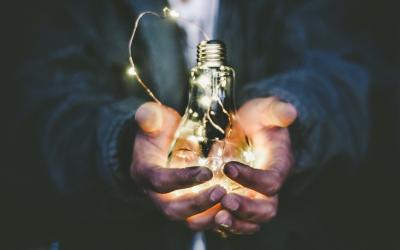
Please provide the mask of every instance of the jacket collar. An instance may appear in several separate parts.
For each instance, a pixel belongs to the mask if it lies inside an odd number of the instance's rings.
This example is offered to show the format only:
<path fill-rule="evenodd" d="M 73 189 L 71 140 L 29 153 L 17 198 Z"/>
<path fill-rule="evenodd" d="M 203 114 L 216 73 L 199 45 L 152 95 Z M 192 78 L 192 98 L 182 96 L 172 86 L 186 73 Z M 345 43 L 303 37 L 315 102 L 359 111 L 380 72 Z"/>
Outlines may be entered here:
<path fill-rule="evenodd" d="M 154 91 L 163 103 L 181 111 L 184 103 L 187 97 L 188 73 L 183 55 L 184 46 L 182 32 L 175 23 L 151 17 L 143 18 L 139 31 L 147 45 L 149 51 L 148 53 L 151 65 L 153 80 Z M 276 1 L 255 0 L 251 1 L 235 0 L 220 0 L 217 26 L 216 39 L 220 39 L 226 43 L 228 56 L 228 63 L 235 68 L 237 79 L 236 87 L 242 84 L 245 80 L 256 76 L 251 72 L 251 68 L 246 68 L 250 64 L 245 62 L 246 56 L 249 51 L 246 47 L 246 42 L 243 36 L 255 39 L 260 35 L 243 25 L 243 19 L 256 18 L 262 25 L 266 25 L 266 14 L 262 13 L 268 5 Z M 164 7 L 168 5 L 166 0 L 125 0 L 136 15 L 141 12 L 151 10 L 157 12 L 161 12 Z M 264 65 L 263 61 L 260 65 Z"/>

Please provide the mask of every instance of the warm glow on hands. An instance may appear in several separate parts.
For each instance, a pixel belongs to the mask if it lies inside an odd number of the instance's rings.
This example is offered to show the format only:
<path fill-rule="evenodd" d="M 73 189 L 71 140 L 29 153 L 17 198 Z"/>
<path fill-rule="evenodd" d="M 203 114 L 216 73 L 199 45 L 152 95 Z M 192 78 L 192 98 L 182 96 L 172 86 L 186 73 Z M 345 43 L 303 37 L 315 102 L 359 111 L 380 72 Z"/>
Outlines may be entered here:
<path fill-rule="evenodd" d="M 278 198 L 277 193 L 283 184 L 293 164 L 293 159 L 289 134 L 287 127 L 294 122 L 297 116 L 297 111 L 292 105 L 285 103 L 274 97 L 254 99 L 244 104 L 238 113 L 240 120 L 240 124 L 251 141 L 254 148 L 255 168 L 252 168 L 243 164 L 235 162 L 229 163 L 225 166 L 224 171 L 227 176 L 236 182 L 240 183 L 243 187 L 241 191 L 225 195 L 221 203 L 223 209 L 216 214 L 215 220 L 218 225 L 231 233 L 244 234 L 250 234 L 259 230 L 260 224 L 270 220 L 277 214 Z"/>
<path fill-rule="evenodd" d="M 136 135 L 134 144 L 133 161 L 130 168 L 130 172 L 137 185 L 141 186 L 164 215 L 171 220 L 178 221 L 184 221 L 189 217 L 201 213 L 217 204 L 227 192 L 219 186 L 212 186 L 195 194 L 193 193 L 188 193 L 180 195 L 175 195 L 171 193 L 173 191 L 194 186 L 206 182 L 212 178 L 212 172 L 206 168 L 196 166 L 185 168 L 166 168 L 167 155 L 169 147 L 172 141 L 177 127 L 180 120 L 178 113 L 172 109 L 156 103 L 146 103 L 137 110 L 135 118 L 140 128 Z"/>

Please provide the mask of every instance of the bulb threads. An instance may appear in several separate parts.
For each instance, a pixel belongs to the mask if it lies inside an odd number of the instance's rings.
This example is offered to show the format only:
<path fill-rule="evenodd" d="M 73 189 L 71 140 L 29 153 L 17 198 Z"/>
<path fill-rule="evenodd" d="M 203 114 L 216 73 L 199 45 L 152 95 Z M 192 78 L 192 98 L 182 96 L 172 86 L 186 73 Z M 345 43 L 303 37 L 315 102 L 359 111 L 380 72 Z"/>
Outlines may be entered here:
<path fill-rule="evenodd" d="M 224 43 L 218 40 L 210 40 L 206 41 L 202 41 L 197 47 L 197 61 L 198 65 L 204 65 L 212 67 L 217 67 L 221 66 L 225 64 L 225 54 L 226 52 Z"/>

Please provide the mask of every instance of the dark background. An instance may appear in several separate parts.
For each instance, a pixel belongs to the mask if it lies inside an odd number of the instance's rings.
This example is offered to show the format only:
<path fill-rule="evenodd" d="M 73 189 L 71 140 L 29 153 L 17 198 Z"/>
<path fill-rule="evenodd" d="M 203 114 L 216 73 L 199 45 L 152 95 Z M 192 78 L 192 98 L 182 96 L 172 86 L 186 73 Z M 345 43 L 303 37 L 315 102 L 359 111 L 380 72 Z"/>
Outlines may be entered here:
<path fill-rule="evenodd" d="M 354 179 L 349 183 L 344 183 L 338 193 L 340 204 L 332 217 L 332 232 L 338 233 L 349 242 L 349 250 L 353 245 L 363 249 L 400 249 L 399 224 L 400 158 L 400 48 L 400 24 L 399 3 L 395 0 L 370 1 L 350 0 L 348 4 L 346 24 L 349 31 L 362 34 L 365 42 L 372 43 L 379 53 L 370 54 L 372 59 L 369 66 L 374 82 L 370 91 L 370 107 L 373 125 L 369 151 L 367 158 Z M 1 95 L 2 118 L 1 123 L 1 151 L 2 155 L 0 173 L 1 200 L 0 241 L 14 246 L 31 247 L 47 242 L 63 231 L 63 227 L 68 219 L 58 216 L 57 197 L 46 189 L 46 183 L 37 183 L 39 179 L 35 170 L 35 145 L 31 145 L 32 138 L 19 129 L 18 118 L 19 104 L 23 102 L 19 96 L 19 87 L 15 77 L 20 63 L 29 49 L 34 33 L 30 27 L 55 6 L 58 1 L 3 1 L 1 9 L 2 14 L 1 53 L 2 68 Z"/>

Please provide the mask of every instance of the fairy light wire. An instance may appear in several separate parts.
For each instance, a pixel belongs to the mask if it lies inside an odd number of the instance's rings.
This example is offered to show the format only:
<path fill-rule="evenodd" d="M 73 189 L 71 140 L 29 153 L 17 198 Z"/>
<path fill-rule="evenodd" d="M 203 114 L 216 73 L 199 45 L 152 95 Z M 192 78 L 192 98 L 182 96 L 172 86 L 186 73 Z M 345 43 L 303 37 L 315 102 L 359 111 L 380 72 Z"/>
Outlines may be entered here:
<path fill-rule="evenodd" d="M 129 62 L 131 67 L 130 74 L 136 78 L 138 82 L 152 99 L 158 104 L 162 104 L 161 102 L 155 95 L 148 86 L 142 79 L 136 69 L 133 57 L 132 46 L 133 48 L 133 42 L 139 26 L 140 22 L 145 15 L 151 15 L 163 19 L 168 18 L 174 20 L 180 19 L 179 20 L 196 28 L 200 31 L 204 39 L 208 41 L 210 38 L 206 32 L 198 25 L 192 21 L 186 19 L 180 16 L 180 15 L 177 11 L 169 9 L 168 7 L 164 7 L 161 15 L 153 11 L 145 11 L 139 14 L 135 21 L 131 36 L 128 45 L 129 58 Z M 209 106 L 204 119 L 203 123 L 206 124 L 208 120 L 213 127 L 223 134 L 225 134 L 225 131 L 219 125 L 215 123 L 211 117 L 210 112 L 211 105 Z M 230 136 L 232 128 L 232 122 L 230 116 L 228 112 L 224 107 L 221 100 L 217 96 L 217 102 L 221 107 L 224 114 L 228 116 L 229 124 L 228 137 Z M 225 147 L 224 143 L 223 150 Z"/>
<path fill-rule="evenodd" d="M 129 61 L 133 70 L 135 71 L 134 75 L 139 83 L 145 90 L 148 94 L 156 103 L 161 104 L 159 100 L 150 89 L 147 85 L 141 78 L 139 74 L 136 70 L 135 65 L 133 60 L 132 49 L 133 41 L 140 22 L 142 18 L 146 15 L 151 15 L 162 18 L 161 17 L 158 13 L 157 13 L 150 11 L 145 11 L 140 14 L 136 20 L 134 26 L 131 37 L 130 38 L 128 46 L 129 56 Z"/>
<path fill-rule="evenodd" d="M 204 37 L 204 39 L 209 40 L 209 36 L 207 34 L 200 26 L 193 22 L 184 18 L 180 17 L 179 13 L 174 10 L 172 10 L 167 7 L 163 8 L 163 14 L 160 14 L 153 11 L 145 11 L 139 14 L 139 15 L 135 21 L 133 30 L 128 44 L 129 60 L 130 65 L 132 70 L 131 69 L 132 74 L 137 80 L 147 93 L 156 103 L 161 104 L 161 102 L 150 89 L 146 83 L 142 79 L 139 74 L 136 70 L 135 64 L 133 58 L 132 48 L 134 39 L 141 20 L 145 15 L 151 15 L 163 19 L 168 18 L 175 19 L 179 19 L 184 22 L 197 28 L 201 32 Z"/>

